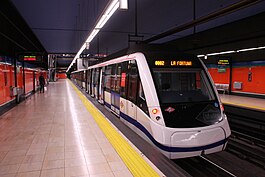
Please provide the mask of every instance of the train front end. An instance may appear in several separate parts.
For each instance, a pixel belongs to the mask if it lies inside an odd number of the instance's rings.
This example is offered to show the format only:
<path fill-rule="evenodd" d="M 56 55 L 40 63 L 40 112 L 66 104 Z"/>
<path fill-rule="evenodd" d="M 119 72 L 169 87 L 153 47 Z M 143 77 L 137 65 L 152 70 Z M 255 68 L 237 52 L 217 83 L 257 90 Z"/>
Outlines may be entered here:
<path fill-rule="evenodd" d="M 154 121 L 151 124 L 153 136 L 159 143 L 160 148 L 165 155 L 172 159 L 181 158 L 213 153 L 224 150 L 228 139 L 231 133 L 226 116 L 219 98 L 218 94 L 206 68 L 202 62 L 198 58 L 186 57 L 181 57 L 161 59 L 161 58 L 151 61 L 151 70 L 159 102 L 159 106 L 158 110 L 162 113 L 158 116 L 151 113 L 151 117 L 156 120 L 163 119 L 164 123 L 164 127 Z M 155 108 L 150 107 L 150 111 Z"/>

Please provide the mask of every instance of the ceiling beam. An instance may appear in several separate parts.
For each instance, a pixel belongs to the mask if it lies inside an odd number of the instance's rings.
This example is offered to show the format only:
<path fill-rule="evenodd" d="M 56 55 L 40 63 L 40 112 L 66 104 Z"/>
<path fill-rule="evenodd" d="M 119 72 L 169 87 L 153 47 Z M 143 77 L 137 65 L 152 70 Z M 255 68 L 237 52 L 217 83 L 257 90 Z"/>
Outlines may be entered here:
<path fill-rule="evenodd" d="M 149 43 L 163 38 L 176 33 L 179 32 L 189 29 L 193 27 L 207 22 L 212 20 L 223 16 L 231 13 L 235 12 L 244 8 L 246 8 L 262 1 L 263 0 L 244 0 L 224 8 L 215 12 L 209 14 L 200 18 L 199 18 L 187 23 L 171 29 L 165 32 L 152 37 L 142 42 L 145 43 Z"/>

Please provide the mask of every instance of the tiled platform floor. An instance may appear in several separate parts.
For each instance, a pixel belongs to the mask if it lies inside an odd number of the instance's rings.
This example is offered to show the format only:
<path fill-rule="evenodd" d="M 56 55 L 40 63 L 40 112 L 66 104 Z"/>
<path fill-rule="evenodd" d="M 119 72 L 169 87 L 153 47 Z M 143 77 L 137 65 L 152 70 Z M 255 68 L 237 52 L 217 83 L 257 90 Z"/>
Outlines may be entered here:
<path fill-rule="evenodd" d="M 5 114 L 0 117 L 0 177 L 68 177 L 72 176 L 87 177 L 123 177 L 132 176 L 131 174 L 118 155 L 97 125 L 67 80 L 59 80 L 58 82 L 49 84 L 48 92 L 35 94 Z"/>

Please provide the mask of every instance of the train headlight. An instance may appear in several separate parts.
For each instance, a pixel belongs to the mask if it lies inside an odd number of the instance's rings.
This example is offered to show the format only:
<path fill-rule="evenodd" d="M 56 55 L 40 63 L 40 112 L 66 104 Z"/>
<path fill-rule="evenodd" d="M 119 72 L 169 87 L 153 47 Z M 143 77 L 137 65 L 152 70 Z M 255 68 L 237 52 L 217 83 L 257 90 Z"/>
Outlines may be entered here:
<path fill-rule="evenodd" d="M 158 109 L 154 108 L 153 110 L 152 108 L 152 113 L 155 114 L 157 114 L 159 112 Z"/>

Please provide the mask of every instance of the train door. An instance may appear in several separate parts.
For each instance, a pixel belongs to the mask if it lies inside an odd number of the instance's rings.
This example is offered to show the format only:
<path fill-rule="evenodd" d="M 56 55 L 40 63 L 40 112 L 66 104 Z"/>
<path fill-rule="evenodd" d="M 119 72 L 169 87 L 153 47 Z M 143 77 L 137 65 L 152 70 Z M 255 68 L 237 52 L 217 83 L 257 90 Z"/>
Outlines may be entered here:
<path fill-rule="evenodd" d="M 104 69 L 106 68 L 102 67 L 104 68 L 100 68 L 99 77 L 99 87 L 98 85 L 99 90 L 98 93 L 99 91 L 98 99 L 99 97 L 98 101 L 99 99 L 99 103 L 103 104 L 104 103 L 103 99 L 104 100 L 103 96 L 104 98 L 104 77 L 103 79 L 104 75 Z"/>
<path fill-rule="evenodd" d="M 86 74 L 84 70 L 81 74 L 82 74 L 82 89 L 85 89 L 86 85 Z"/>
<path fill-rule="evenodd" d="M 87 83 L 86 81 L 87 88 L 86 92 L 91 95 L 91 70 L 87 70 L 87 74 L 86 79 L 87 77 Z"/>
<path fill-rule="evenodd" d="M 98 93 L 99 89 L 98 91 L 99 77 L 99 68 L 95 68 L 94 70 L 93 68 L 92 75 L 92 96 L 96 98 L 97 100 L 98 98 Z"/>
<path fill-rule="evenodd" d="M 137 98 L 138 78 L 138 74 L 136 62 L 137 61 L 133 60 L 129 62 L 128 71 L 128 86 L 127 99 L 128 99 L 126 107 L 127 107 L 127 111 L 126 112 L 128 116 L 136 120 L 137 119 L 136 115 L 137 107 L 136 102 L 137 104 Z"/>
<path fill-rule="evenodd" d="M 121 72 L 121 64 L 114 64 L 116 65 L 112 65 L 111 78 L 111 109 L 115 114 L 119 116 L 120 114 L 120 90 Z"/>
<path fill-rule="evenodd" d="M 88 81 L 88 77 L 87 76 L 88 70 L 85 70 L 85 92 L 87 92 L 88 88 L 88 83 L 87 85 Z"/>
<path fill-rule="evenodd" d="M 94 82 L 95 78 L 95 69 L 92 69 L 91 72 L 91 96 L 94 97 L 95 97 L 94 83 L 95 81 Z"/>

